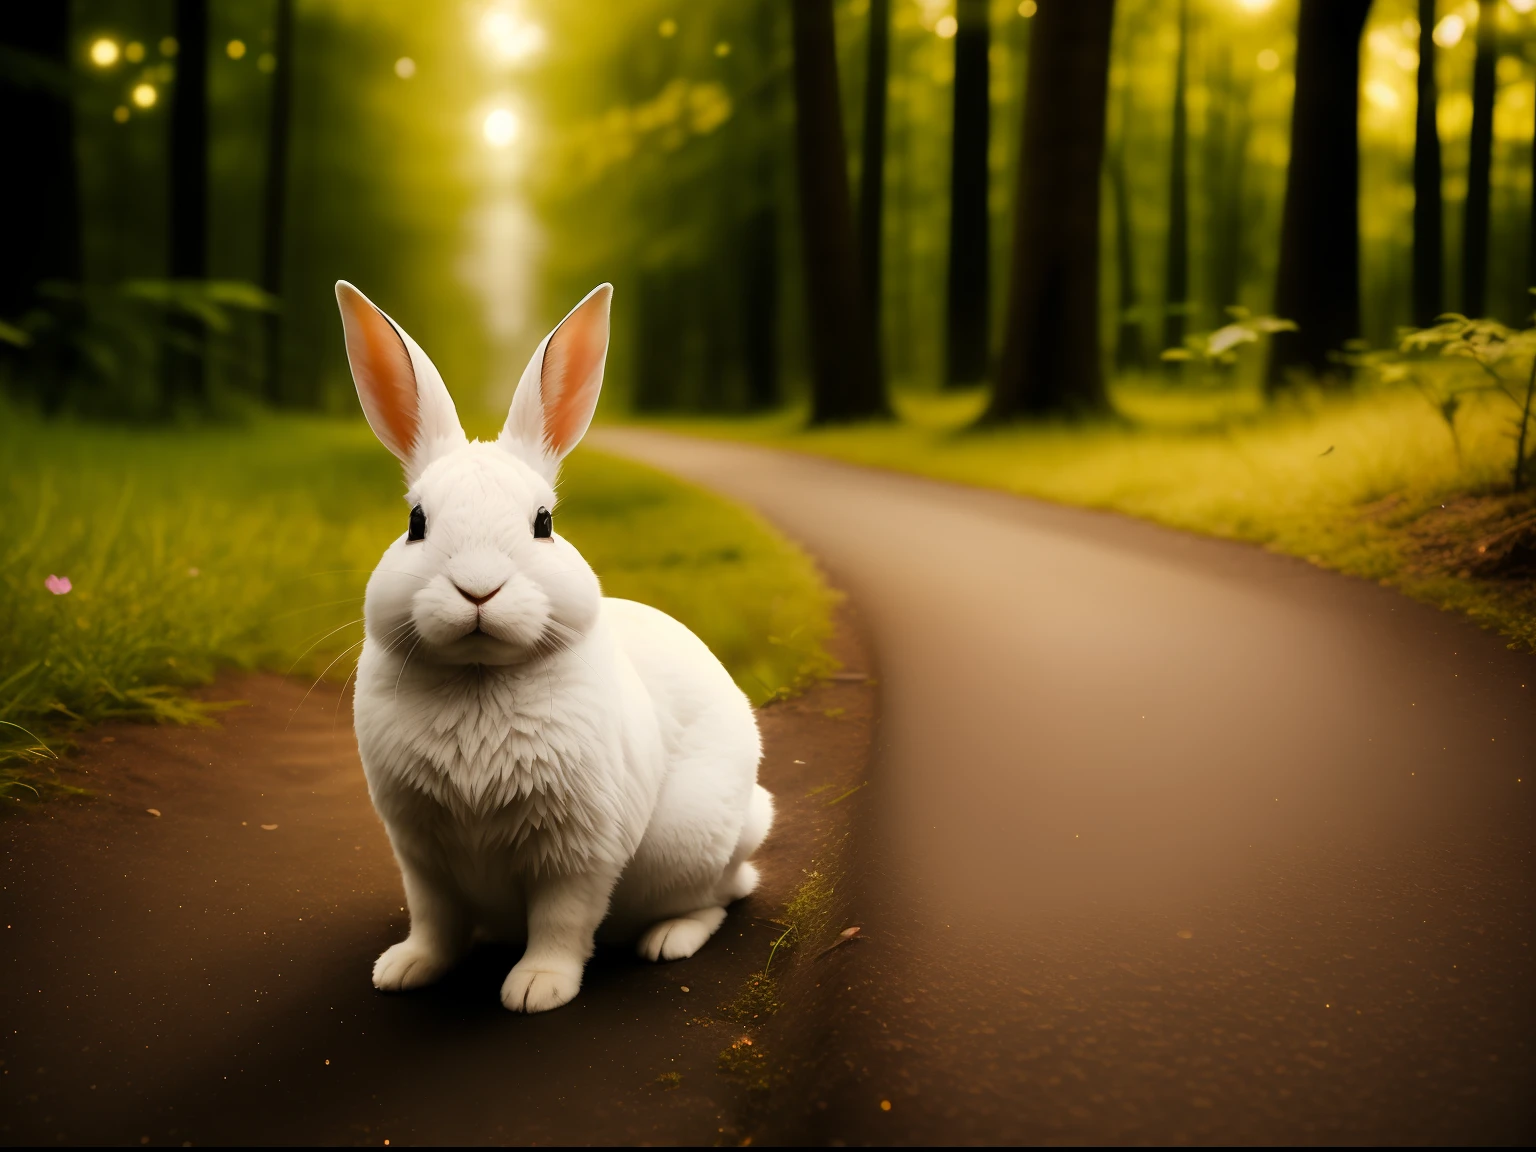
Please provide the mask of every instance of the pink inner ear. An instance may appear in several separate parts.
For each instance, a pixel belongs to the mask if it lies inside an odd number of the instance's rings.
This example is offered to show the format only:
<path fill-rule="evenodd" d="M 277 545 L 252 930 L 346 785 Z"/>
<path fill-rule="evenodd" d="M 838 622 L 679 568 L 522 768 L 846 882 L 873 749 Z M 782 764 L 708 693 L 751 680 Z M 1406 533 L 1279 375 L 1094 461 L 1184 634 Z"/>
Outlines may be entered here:
<path fill-rule="evenodd" d="M 420 420 L 416 378 L 409 353 L 399 334 L 387 318 L 360 293 L 348 287 L 337 291 L 343 317 L 347 352 L 355 383 L 369 423 L 386 447 L 403 460 L 409 459 L 417 440 Z"/>
<path fill-rule="evenodd" d="M 608 292 L 594 294 L 565 319 L 549 340 L 543 360 L 540 392 L 542 401 L 545 444 L 551 452 L 561 456 L 570 450 L 583 434 L 595 408 L 608 342 Z"/>

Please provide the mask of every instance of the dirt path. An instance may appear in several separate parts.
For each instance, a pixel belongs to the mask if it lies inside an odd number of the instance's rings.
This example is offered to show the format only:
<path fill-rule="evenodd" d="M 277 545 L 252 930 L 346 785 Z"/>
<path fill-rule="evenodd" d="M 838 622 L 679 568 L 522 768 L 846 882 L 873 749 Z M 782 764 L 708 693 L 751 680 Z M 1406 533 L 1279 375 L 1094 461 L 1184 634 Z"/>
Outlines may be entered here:
<path fill-rule="evenodd" d="M 634 430 L 602 430 L 598 442 L 752 504 L 813 551 L 858 605 L 881 673 L 881 717 L 848 898 L 870 942 L 843 955 L 816 993 L 820 1034 L 800 1048 L 758 1139 L 873 1142 L 1530 1143 L 1536 1136 L 1536 973 L 1532 934 L 1536 895 L 1536 660 L 1506 650 L 1498 638 L 1383 589 L 1248 547 L 1176 534 L 1136 521 L 795 455 Z"/>
<path fill-rule="evenodd" d="M 338 691 L 251 675 L 223 682 L 215 696 L 247 700 L 219 729 L 193 731 L 117 724 L 93 732 L 67 772 L 96 798 L 37 806 L 0 822 L 5 861 L 0 907 L 5 943 L 0 959 L 0 1141 L 11 1144 L 422 1143 L 737 1143 L 751 1095 L 745 1077 L 719 1071 L 717 1056 L 745 1030 L 718 1011 L 762 965 L 780 929 L 769 923 L 811 859 L 845 838 L 848 808 L 825 803 L 863 779 L 874 692 L 860 681 L 835 682 L 761 713 L 768 751 L 761 776 L 780 799 L 780 822 L 762 856 L 764 884 L 696 958 L 651 966 L 622 951 L 595 957 L 578 1000 L 558 1012 L 525 1018 L 500 1008 L 497 988 L 516 955 L 484 946 L 437 988 L 404 996 L 380 996 L 368 981 L 373 957 L 406 930 L 398 875 L 368 801 L 345 708 Z M 851 629 L 844 627 L 837 648 L 850 669 L 868 667 Z"/>

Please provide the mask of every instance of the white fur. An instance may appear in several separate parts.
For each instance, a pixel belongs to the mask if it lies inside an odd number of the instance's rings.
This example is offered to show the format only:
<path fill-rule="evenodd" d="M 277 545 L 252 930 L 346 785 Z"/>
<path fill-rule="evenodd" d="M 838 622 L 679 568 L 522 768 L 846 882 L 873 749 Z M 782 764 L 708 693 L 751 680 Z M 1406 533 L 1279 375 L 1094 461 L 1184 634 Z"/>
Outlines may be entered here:
<path fill-rule="evenodd" d="M 748 861 L 772 825 L 772 797 L 755 782 L 761 742 L 751 706 L 707 647 L 681 624 L 651 607 L 601 596 L 597 577 L 563 538 L 534 539 L 531 525 L 539 507 L 555 509 L 554 474 L 575 440 L 551 444 L 547 427 L 586 427 L 602 371 L 568 350 L 560 362 L 567 423 L 539 417 L 562 385 L 541 385 L 541 366 L 561 344 L 559 327 L 536 351 L 499 440 L 482 444 L 451 435 L 460 425 L 434 368 L 416 392 L 422 434 L 406 463 L 408 507 L 420 504 L 428 518 L 425 541 L 391 543 L 369 582 L 365 604 L 366 638 L 357 673 L 355 724 L 368 786 L 400 863 L 411 920 L 410 935 L 378 957 L 372 979 L 381 990 L 409 989 L 435 980 L 465 951 L 475 931 L 528 943 L 502 987 L 502 1001 L 513 1011 L 541 1011 L 567 1003 L 576 993 L 596 935 L 636 941 L 645 959 L 679 959 L 694 953 L 724 921 L 724 905 L 751 892 L 757 875 Z M 607 286 L 571 314 L 607 345 Z M 430 364 L 412 341 L 410 364 Z"/>

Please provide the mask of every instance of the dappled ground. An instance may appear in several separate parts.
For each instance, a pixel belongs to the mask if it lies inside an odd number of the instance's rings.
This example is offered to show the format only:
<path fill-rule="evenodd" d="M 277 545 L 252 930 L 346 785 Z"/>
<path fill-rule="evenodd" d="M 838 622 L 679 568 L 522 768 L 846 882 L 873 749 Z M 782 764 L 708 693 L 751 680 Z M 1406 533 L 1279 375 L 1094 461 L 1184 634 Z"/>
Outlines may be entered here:
<path fill-rule="evenodd" d="M 434 989 L 393 997 L 374 992 L 369 977 L 374 956 L 406 931 L 399 876 L 365 790 L 345 700 L 336 688 L 259 675 L 220 679 L 213 694 L 246 699 L 216 730 L 115 723 L 91 730 L 63 774 L 91 796 L 31 807 L 0 824 L 6 864 L 0 896 L 7 939 L 0 988 L 0 1138 L 9 1143 L 695 1143 L 738 1142 L 760 1118 L 749 1101 L 762 1078 L 754 1042 L 777 1004 L 815 968 L 823 936 L 839 929 L 833 892 L 850 817 L 860 800 L 873 703 L 861 647 L 846 625 L 835 649 L 849 667 L 842 677 L 761 712 L 767 750 L 761 779 L 778 796 L 779 822 L 761 856 L 764 884 L 693 959 L 646 965 L 626 950 L 601 950 L 571 1006 L 533 1017 L 502 1009 L 498 986 L 517 956 L 506 947 L 484 945 Z M 816 906 L 784 906 L 819 868 Z M 759 978 L 778 940 L 768 983 Z"/>

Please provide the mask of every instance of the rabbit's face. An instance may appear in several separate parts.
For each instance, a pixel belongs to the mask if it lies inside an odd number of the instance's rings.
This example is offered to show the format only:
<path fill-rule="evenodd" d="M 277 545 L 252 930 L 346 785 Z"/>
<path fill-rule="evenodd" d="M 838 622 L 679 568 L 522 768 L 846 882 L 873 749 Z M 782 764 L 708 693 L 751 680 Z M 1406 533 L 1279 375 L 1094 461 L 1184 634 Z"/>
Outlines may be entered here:
<path fill-rule="evenodd" d="M 440 373 L 415 341 L 351 285 L 337 282 L 349 361 L 364 412 L 379 439 L 402 461 L 409 486 L 407 532 L 388 548 L 368 584 L 364 614 L 369 638 L 413 660 L 460 665 L 514 665 L 573 644 L 593 626 L 602 605 L 598 580 L 577 551 L 553 532 L 554 482 L 561 460 L 583 436 L 596 408 L 608 343 L 611 284 L 596 287 L 539 345 L 518 384 L 502 434 L 492 443 L 468 442 Z"/>
<path fill-rule="evenodd" d="M 364 611 L 369 635 L 413 660 L 445 664 L 514 665 L 569 645 L 592 627 L 600 608 L 598 579 L 574 547 L 551 530 L 556 495 L 549 481 L 500 442 L 462 444 L 431 462 L 409 488 L 407 531 L 389 547 L 369 583 Z"/>

